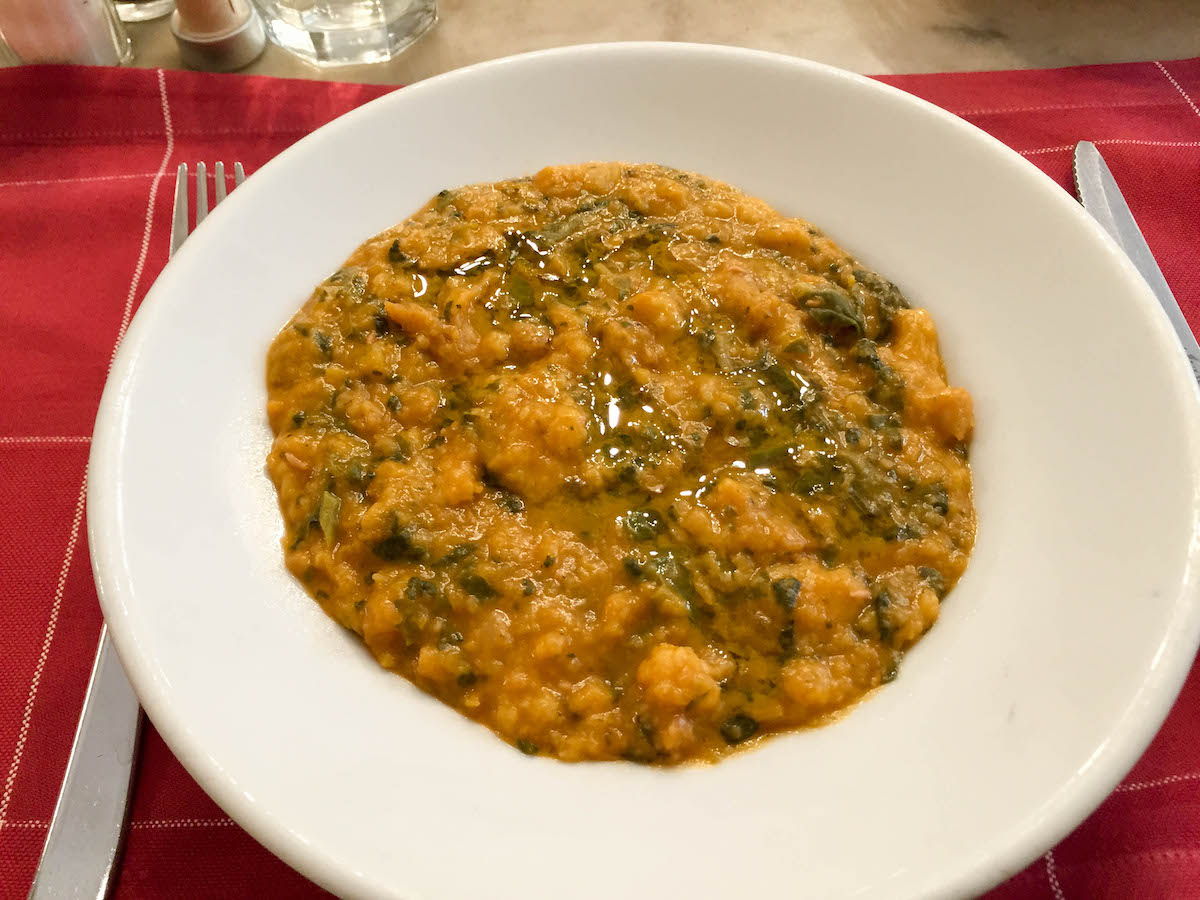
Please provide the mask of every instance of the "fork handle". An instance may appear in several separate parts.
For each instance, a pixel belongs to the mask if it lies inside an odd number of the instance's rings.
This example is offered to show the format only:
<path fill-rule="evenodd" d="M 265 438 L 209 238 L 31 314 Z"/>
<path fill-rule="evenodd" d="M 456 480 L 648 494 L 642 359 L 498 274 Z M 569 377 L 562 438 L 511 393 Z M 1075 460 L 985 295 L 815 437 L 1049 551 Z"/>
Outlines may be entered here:
<path fill-rule="evenodd" d="M 67 898 L 103 900 L 114 886 L 141 725 L 141 710 L 104 625 L 67 769 L 28 900 L 63 900 Z"/>

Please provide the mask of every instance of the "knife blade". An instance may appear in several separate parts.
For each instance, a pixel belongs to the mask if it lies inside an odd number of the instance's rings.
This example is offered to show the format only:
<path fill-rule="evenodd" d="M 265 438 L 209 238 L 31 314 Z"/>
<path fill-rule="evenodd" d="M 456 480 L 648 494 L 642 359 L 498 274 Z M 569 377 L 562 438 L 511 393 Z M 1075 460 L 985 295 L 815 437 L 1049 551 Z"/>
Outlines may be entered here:
<path fill-rule="evenodd" d="M 1084 207 L 1113 238 L 1127 255 L 1155 295 L 1175 330 L 1196 378 L 1200 382 L 1200 347 L 1165 279 L 1113 176 L 1098 149 L 1093 143 L 1084 141 L 1076 144 L 1073 172 L 1077 193 Z"/>

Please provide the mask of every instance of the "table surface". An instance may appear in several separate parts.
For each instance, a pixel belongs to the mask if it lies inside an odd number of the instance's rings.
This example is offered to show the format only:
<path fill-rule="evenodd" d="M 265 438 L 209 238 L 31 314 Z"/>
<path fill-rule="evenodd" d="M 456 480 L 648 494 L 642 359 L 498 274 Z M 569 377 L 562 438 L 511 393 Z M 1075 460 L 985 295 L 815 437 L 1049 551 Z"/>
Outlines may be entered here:
<path fill-rule="evenodd" d="M 392 62 L 363 66 L 316 68 L 273 46 L 243 71 L 256 74 L 380 84 L 410 83 L 471 63 L 537 49 L 592 41 L 663 40 L 721 43 L 779 51 L 871 74 L 1055 67 L 1082 64 L 1190 57 L 1200 45 L 1200 3 L 1195 0 L 1015 0 L 1005 3 L 969 0 L 602 0 L 440 0 L 441 22 L 426 37 Z M 183 67 L 165 19 L 129 26 L 139 67 Z"/>

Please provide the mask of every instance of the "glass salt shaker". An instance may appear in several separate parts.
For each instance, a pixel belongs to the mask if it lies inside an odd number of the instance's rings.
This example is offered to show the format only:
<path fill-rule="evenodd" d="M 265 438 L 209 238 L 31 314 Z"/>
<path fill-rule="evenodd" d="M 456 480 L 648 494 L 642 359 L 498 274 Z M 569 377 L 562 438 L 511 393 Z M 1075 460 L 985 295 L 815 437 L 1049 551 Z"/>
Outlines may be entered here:
<path fill-rule="evenodd" d="M 110 65 L 127 64 L 133 60 L 132 44 L 119 19 L 111 0 L 39 0 L 35 4 L 24 0 L 0 0 L 0 37 L 21 63 L 71 63 L 91 65 Z"/>

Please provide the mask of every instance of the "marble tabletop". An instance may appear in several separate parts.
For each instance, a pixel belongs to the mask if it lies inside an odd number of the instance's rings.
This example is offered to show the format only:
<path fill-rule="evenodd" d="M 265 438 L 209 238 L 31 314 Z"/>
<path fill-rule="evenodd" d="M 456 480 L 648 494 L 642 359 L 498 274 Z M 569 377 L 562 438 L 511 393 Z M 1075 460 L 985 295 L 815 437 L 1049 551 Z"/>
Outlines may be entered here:
<path fill-rule="evenodd" d="M 315 68 L 272 46 L 243 72 L 259 74 L 368 83 L 411 83 L 470 63 L 532 50 L 592 41 L 667 40 L 728 44 L 778 51 L 869 74 L 1051 67 L 1093 63 L 1182 58 L 1200 54 L 1200 0 L 819 0 L 440 0 L 440 24 L 395 61 L 367 66 Z M 139 67 L 183 67 L 165 19 L 129 26 Z"/>

